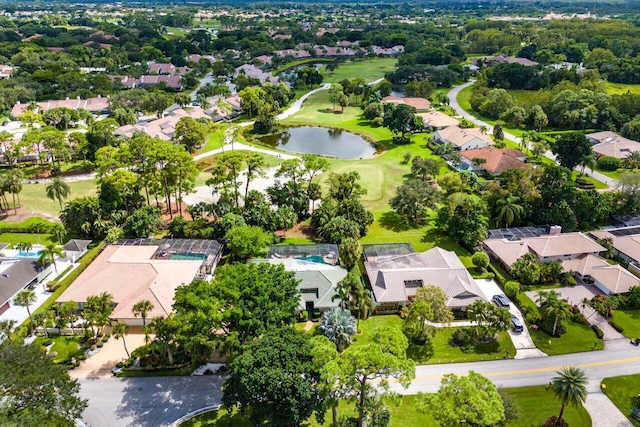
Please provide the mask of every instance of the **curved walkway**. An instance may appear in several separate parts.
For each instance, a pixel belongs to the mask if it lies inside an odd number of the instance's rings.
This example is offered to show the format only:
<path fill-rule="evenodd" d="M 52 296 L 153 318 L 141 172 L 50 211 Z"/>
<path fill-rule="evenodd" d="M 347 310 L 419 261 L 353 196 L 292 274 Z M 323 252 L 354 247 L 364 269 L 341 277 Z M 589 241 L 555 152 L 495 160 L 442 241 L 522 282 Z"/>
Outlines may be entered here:
<path fill-rule="evenodd" d="M 461 85 L 455 86 L 449 91 L 447 95 L 450 101 L 450 107 L 454 109 L 458 115 L 479 126 L 485 126 L 489 132 L 492 132 L 493 126 L 481 120 L 470 114 L 461 107 L 457 99 L 460 92 L 464 89 L 474 84 L 476 81 L 471 81 Z M 593 170 L 589 173 L 585 170 L 586 174 L 604 183 L 610 187 L 616 188 L 618 185 L 618 181 Z M 514 141 L 518 143 L 522 142 L 521 138 L 507 132 L 504 132 L 505 138 Z M 556 157 L 551 151 L 546 151 L 543 156 L 555 161 Z M 526 147 L 531 148 L 529 142 Z"/>

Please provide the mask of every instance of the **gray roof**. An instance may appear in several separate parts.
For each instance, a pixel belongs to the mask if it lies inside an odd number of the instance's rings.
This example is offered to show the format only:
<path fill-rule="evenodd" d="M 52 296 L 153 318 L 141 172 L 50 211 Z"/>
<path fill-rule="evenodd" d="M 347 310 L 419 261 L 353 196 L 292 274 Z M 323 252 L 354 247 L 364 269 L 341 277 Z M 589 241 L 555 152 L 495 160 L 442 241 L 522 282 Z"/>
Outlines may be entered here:
<path fill-rule="evenodd" d="M 336 294 L 336 285 L 345 278 L 347 274 L 347 270 L 343 267 L 289 258 L 279 259 L 270 258 L 268 259 L 253 259 L 249 261 L 259 263 L 266 262 L 272 264 L 283 264 L 286 270 L 295 272 L 295 277 L 301 281 L 298 286 L 301 291 L 301 297 L 299 307 L 302 310 L 306 309 L 305 302 L 313 300 L 315 309 L 325 310 L 340 305 L 338 300 L 332 301 L 332 297 Z"/>
<path fill-rule="evenodd" d="M 9 243 L 0 242 L 0 251 L 5 249 L 11 244 Z"/>
<path fill-rule="evenodd" d="M 448 307 L 465 307 L 478 299 L 484 299 L 483 294 L 475 281 L 454 252 L 435 247 L 425 252 L 405 255 L 379 261 L 373 261 L 364 263 L 377 303 L 391 302 L 404 303 L 409 301 L 416 293 L 418 287 L 431 284 L 441 288 L 448 298 L 447 303 Z"/>
<path fill-rule="evenodd" d="M 92 241 L 92 240 L 71 239 L 64 245 L 64 249 L 70 251 L 81 252 L 87 249 L 87 248 Z"/>
<path fill-rule="evenodd" d="M 0 306 L 8 301 L 19 291 L 24 288 L 34 280 L 42 272 L 43 268 L 40 264 L 38 264 L 36 259 L 26 258 L 19 259 L 17 258 L 0 258 L 0 267 L 6 263 L 11 265 L 0 274 Z"/>

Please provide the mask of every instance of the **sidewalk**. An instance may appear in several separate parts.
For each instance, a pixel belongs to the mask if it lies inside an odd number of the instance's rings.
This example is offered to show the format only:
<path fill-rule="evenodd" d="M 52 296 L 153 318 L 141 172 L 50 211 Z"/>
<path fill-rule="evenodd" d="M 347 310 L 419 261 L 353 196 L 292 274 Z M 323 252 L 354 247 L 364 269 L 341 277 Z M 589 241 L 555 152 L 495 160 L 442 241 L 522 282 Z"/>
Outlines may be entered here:
<path fill-rule="evenodd" d="M 592 427 L 633 427 L 632 423 L 621 412 L 609 399 L 602 391 L 600 385 L 600 381 L 590 381 L 588 387 L 588 395 L 584 406 L 592 418 Z"/>

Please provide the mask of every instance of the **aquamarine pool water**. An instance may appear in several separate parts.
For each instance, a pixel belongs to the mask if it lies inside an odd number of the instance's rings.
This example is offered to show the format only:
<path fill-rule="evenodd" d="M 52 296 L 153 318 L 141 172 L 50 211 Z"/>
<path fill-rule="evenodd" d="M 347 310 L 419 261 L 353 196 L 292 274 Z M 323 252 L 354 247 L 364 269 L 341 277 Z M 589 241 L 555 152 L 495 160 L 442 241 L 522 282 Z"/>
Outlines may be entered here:
<path fill-rule="evenodd" d="M 329 264 L 325 262 L 322 256 L 316 256 L 318 255 L 314 256 L 300 257 L 295 258 L 297 259 L 305 261 L 318 263 L 325 264 Z"/>
<path fill-rule="evenodd" d="M 33 251 L 29 251 L 27 252 L 21 251 L 20 251 L 14 256 L 21 258 L 39 258 L 41 255 L 42 250 L 37 250 Z"/>

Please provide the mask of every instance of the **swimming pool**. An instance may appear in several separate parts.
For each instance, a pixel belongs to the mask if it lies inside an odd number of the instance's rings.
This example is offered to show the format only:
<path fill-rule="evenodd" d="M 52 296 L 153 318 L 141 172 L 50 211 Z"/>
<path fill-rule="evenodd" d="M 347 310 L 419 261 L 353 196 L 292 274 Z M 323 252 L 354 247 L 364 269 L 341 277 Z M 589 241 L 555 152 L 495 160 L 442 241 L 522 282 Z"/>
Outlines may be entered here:
<path fill-rule="evenodd" d="M 189 253 L 172 253 L 169 259 L 174 260 L 203 260 L 207 259 L 207 255 L 205 254 Z"/>
<path fill-rule="evenodd" d="M 314 256 L 300 257 L 296 257 L 296 259 L 297 259 L 310 262 L 320 263 L 324 264 L 328 264 L 329 263 L 325 262 L 323 257 L 321 256 L 316 255 Z"/>
<path fill-rule="evenodd" d="M 29 252 L 22 251 L 18 251 L 15 255 L 15 257 L 22 258 L 38 258 L 41 256 L 42 250 L 34 250 L 32 251 L 27 251 Z"/>

